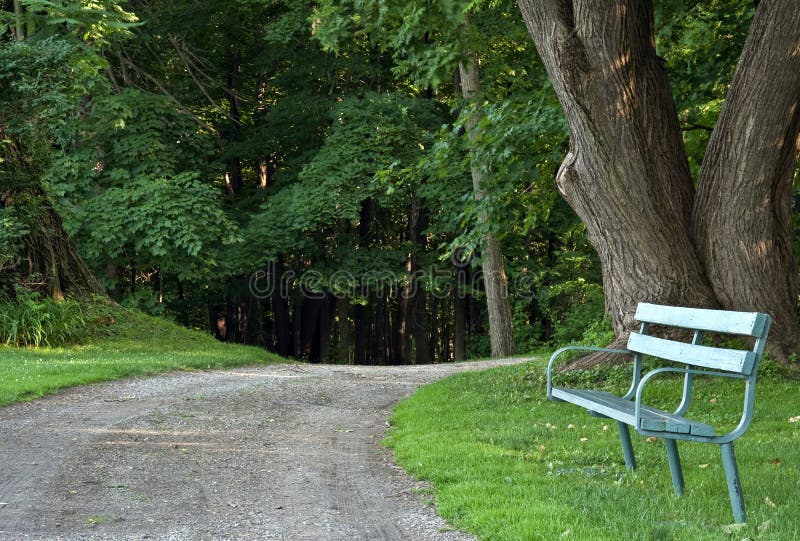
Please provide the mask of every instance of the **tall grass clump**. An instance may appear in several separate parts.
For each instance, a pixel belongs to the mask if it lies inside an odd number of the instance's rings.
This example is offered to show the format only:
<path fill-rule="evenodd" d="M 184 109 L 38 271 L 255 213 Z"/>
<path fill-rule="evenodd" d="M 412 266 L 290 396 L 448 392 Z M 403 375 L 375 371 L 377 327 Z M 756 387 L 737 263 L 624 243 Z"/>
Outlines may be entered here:
<path fill-rule="evenodd" d="M 87 323 L 85 311 L 79 302 L 71 299 L 59 300 L 43 297 L 37 292 L 18 290 L 14 299 L 6 294 L 0 294 L 0 343 L 16 346 L 57 346 L 71 343 L 85 332 Z"/>

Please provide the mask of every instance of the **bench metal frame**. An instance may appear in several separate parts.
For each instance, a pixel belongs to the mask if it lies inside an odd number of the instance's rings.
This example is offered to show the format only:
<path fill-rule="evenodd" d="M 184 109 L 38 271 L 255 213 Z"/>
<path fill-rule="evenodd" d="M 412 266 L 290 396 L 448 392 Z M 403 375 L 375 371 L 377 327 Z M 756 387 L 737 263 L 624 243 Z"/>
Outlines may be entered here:
<path fill-rule="evenodd" d="M 680 496 L 684 493 L 684 481 L 677 444 L 678 440 L 720 444 L 722 458 L 734 520 L 738 523 L 746 523 L 746 511 L 732 442 L 747 431 L 754 411 L 756 376 L 771 323 L 770 315 L 761 313 L 685 308 L 639 303 L 635 317 L 642 325 L 638 333 L 631 333 L 626 349 L 616 349 L 570 346 L 559 349 L 551 356 L 547 371 L 547 395 L 550 400 L 568 402 L 585 407 L 592 416 L 616 419 L 627 469 L 637 468 L 629 431 L 631 425 L 641 435 L 662 438 L 665 443 L 675 493 Z M 553 376 L 557 358 L 567 351 L 600 352 L 633 356 L 632 382 L 628 391 L 621 398 L 598 390 L 561 388 L 553 385 Z M 685 416 L 691 404 L 695 376 L 725 377 L 744 381 L 742 416 L 737 426 L 728 433 L 717 435 L 713 427 Z M 659 376 L 673 373 L 684 374 L 681 402 L 672 413 L 649 407 L 643 400 L 645 386 Z M 755 338 L 752 350 L 735 350 L 700 345 L 705 331 L 747 336 Z M 690 330 L 694 333 L 690 343 L 650 336 L 648 332 L 653 324 Z M 644 355 L 656 357 L 679 365 L 656 368 L 642 375 L 642 360 Z"/>

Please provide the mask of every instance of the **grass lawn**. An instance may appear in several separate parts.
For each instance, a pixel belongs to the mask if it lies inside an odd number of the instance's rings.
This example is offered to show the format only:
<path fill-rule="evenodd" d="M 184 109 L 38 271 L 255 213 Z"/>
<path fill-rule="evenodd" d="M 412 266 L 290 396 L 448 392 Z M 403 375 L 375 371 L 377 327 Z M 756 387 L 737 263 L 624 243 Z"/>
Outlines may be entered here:
<path fill-rule="evenodd" d="M 221 343 L 208 334 L 186 329 L 166 321 L 119 308 L 106 308 L 101 317 L 105 323 L 94 325 L 92 334 L 85 344 L 55 348 L 21 348 L 0 345 L 0 405 L 35 398 L 62 388 L 83 384 L 181 369 L 214 369 L 251 364 L 280 362 L 284 360 L 259 348 Z"/>
<path fill-rule="evenodd" d="M 545 397 L 545 360 L 528 364 L 457 375 L 424 387 L 395 408 L 388 443 L 400 464 L 415 476 L 433 482 L 439 512 L 454 525 L 476 534 L 482 540 L 526 541 L 537 540 L 788 540 L 800 539 L 800 384 L 781 378 L 770 365 L 763 366 L 757 392 L 755 417 L 747 433 L 735 443 L 749 524 L 731 527 L 732 517 L 718 445 L 679 442 L 687 493 L 681 498 L 674 495 L 663 441 L 648 440 L 631 432 L 639 469 L 630 473 L 625 468 L 615 421 L 587 416 L 586 411 L 573 405 L 548 402 Z M 695 396 L 698 413 L 708 423 L 733 427 L 741 412 L 741 401 L 727 394 L 737 390 L 716 382 L 699 381 Z M 621 391 L 627 371 L 618 370 L 574 377 L 588 381 L 603 377 L 612 390 Z M 652 400 L 665 406 L 666 397 L 679 390 L 680 380 L 672 379 L 656 389 Z"/>

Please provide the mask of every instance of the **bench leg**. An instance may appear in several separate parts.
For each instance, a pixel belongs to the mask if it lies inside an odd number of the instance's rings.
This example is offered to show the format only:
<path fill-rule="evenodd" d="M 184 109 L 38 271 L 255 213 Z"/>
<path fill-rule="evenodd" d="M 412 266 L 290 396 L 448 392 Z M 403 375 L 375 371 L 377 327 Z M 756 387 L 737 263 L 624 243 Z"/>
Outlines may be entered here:
<path fill-rule="evenodd" d="M 685 488 L 677 443 L 675 439 L 664 439 L 665 442 L 671 475 L 672 477 L 674 490 L 676 495 L 681 496 L 684 494 L 684 488 Z"/>
<path fill-rule="evenodd" d="M 745 508 L 734 451 L 732 443 L 720 444 L 722 455 L 722 460 L 727 482 L 728 488 L 734 519 L 736 523 L 746 523 L 746 515 Z"/>
<path fill-rule="evenodd" d="M 632 470 L 636 469 L 636 463 L 631 441 L 629 429 L 628 425 L 625 422 L 617 421 L 623 452 L 627 469 Z"/>

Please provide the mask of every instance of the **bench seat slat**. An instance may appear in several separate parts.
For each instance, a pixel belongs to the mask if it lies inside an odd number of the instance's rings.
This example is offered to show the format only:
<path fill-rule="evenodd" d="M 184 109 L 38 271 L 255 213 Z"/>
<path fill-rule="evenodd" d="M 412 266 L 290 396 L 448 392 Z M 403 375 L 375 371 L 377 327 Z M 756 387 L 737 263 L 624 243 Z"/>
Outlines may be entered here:
<path fill-rule="evenodd" d="M 639 302 L 635 316 L 637 321 L 698 330 L 742 335 L 759 336 L 763 335 L 768 318 L 766 314 L 750 312 L 740 312 L 659 305 Z"/>
<path fill-rule="evenodd" d="M 602 391 L 579 389 L 572 389 L 553 387 L 552 392 L 553 397 L 585 408 L 591 411 L 625 423 L 635 426 L 635 406 L 633 401 L 623 399 L 610 393 Z M 679 416 L 663 410 L 642 405 L 642 422 L 639 428 L 656 432 L 662 432 L 708 436 L 714 436 L 714 427 L 685 417 Z"/>
<path fill-rule="evenodd" d="M 741 373 L 747 375 L 751 372 L 757 355 L 753 351 L 737 350 L 711 347 L 674 341 L 633 332 L 630 334 L 627 347 L 632 351 L 673 361 L 713 369 Z"/>

